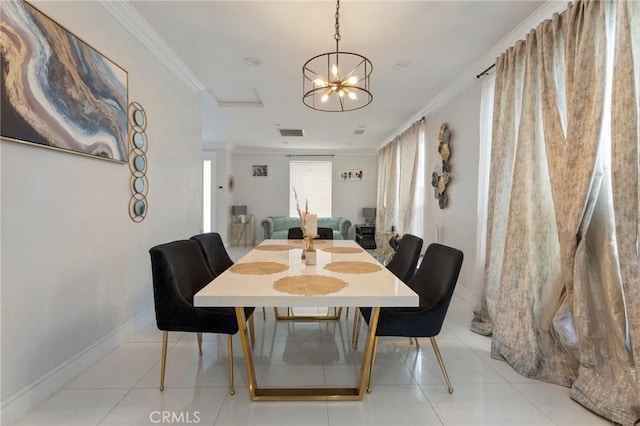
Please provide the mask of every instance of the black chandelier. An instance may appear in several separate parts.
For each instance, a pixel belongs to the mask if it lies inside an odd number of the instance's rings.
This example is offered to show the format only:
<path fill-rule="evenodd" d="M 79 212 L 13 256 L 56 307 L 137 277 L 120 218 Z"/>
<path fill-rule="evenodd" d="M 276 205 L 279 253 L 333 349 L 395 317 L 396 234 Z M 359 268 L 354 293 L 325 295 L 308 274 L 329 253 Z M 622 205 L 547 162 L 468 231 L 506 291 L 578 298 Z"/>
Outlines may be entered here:
<path fill-rule="evenodd" d="M 360 54 L 339 51 L 340 34 L 339 29 L 339 16 L 340 1 L 337 0 L 335 18 L 335 31 L 334 38 L 336 42 L 336 48 L 335 52 L 324 53 L 313 57 L 306 62 L 303 67 L 303 101 L 306 106 L 316 110 L 330 112 L 340 112 L 356 110 L 364 107 L 372 102 L 373 97 L 370 91 L 370 77 L 372 70 L 372 62 Z"/>

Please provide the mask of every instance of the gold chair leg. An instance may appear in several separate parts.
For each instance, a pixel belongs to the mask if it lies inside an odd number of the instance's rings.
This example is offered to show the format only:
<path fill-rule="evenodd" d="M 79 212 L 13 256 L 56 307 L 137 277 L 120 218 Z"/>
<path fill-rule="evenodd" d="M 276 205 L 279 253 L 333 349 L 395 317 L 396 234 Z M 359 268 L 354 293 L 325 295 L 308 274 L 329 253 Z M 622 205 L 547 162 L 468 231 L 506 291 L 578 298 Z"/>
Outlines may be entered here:
<path fill-rule="evenodd" d="M 263 320 L 266 320 L 266 312 L 265 307 L 262 307 L 263 316 Z"/>
<path fill-rule="evenodd" d="M 414 339 L 416 347 L 416 350 L 419 350 L 420 349 L 420 345 L 417 337 L 412 338 Z"/>
<path fill-rule="evenodd" d="M 349 316 L 349 307 L 346 307 L 345 317 L 348 318 Z"/>
<path fill-rule="evenodd" d="M 166 365 L 167 344 L 168 340 L 168 331 L 163 331 L 162 350 L 161 348 L 162 353 L 161 362 L 160 388 L 160 392 L 164 390 L 165 371 Z"/>
<path fill-rule="evenodd" d="M 359 312 L 356 307 L 356 312 L 354 318 L 353 328 L 351 342 L 352 346 L 352 348 L 355 343 L 355 340 L 356 330 L 358 326 L 359 316 Z"/>
<path fill-rule="evenodd" d="M 378 342 L 378 336 L 375 336 L 373 344 L 373 349 L 372 358 L 369 371 L 368 378 L 367 389 L 367 393 L 371 393 L 372 378 L 372 374 L 376 357 L 377 348 Z"/>
<path fill-rule="evenodd" d="M 435 337 L 431 337 L 430 339 L 432 344 L 433 349 L 445 379 L 445 381 L 448 387 L 448 391 L 449 393 L 453 393 L 453 389 L 450 382 L 444 363 L 443 359 L 436 341 Z"/>
<path fill-rule="evenodd" d="M 253 314 L 249 317 L 248 321 L 248 325 L 250 337 L 251 345 L 252 349 L 255 349 L 255 331 L 254 318 Z"/>
<path fill-rule="evenodd" d="M 411 337 L 409 337 L 409 345 L 413 345 L 413 338 Z"/>
<path fill-rule="evenodd" d="M 230 385 L 230 395 L 234 395 L 235 394 L 234 383 L 234 377 L 233 356 L 233 352 L 232 335 L 228 335 L 228 355 L 229 363 Z"/>
<path fill-rule="evenodd" d="M 202 355 L 202 334 L 203 333 L 200 332 L 196 333 L 198 346 L 199 351 L 199 355 Z"/>
<path fill-rule="evenodd" d="M 354 331 L 352 340 L 353 340 L 352 344 L 354 350 L 357 350 L 358 346 L 358 342 L 361 325 L 362 318 L 362 314 L 358 315 L 357 314 L 355 319 L 354 317 Z"/>

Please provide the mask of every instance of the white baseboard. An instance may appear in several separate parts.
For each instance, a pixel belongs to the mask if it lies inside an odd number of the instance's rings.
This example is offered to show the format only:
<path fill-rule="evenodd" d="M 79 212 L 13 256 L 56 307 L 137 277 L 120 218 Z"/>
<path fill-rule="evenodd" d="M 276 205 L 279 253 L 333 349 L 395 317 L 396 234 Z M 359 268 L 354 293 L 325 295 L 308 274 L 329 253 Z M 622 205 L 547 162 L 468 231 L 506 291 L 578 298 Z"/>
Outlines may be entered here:
<path fill-rule="evenodd" d="M 18 419 L 35 408 L 86 370 L 122 344 L 128 338 L 153 320 L 155 311 L 153 307 L 150 307 L 117 329 L 94 344 L 41 377 L 20 391 L 3 401 L 1 405 L 1 415 L 0 424 L 5 425 Z"/>

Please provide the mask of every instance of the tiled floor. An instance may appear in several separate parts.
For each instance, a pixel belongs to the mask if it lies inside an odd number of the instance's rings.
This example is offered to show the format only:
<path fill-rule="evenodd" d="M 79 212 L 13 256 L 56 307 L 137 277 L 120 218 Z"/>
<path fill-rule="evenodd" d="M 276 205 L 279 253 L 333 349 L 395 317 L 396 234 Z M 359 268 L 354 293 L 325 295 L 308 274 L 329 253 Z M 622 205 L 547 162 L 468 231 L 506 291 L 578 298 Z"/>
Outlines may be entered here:
<path fill-rule="evenodd" d="M 490 339 L 468 331 L 471 308 L 455 297 L 438 340 L 455 392 L 448 394 L 428 339 L 422 339 L 419 352 L 405 339 L 382 338 L 379 345 L 372 392 L 358 402 L 250 402 L 239 340 L 234 336 L 236 387 L 235 396 L 228 395 L 228 381 L 226 336 L 204 335 L 203 356 L 198 356 L 195 335 L 187 333 L 170 333 L 165 392 L 158 391 L 161 335 L 153 322 L 15 424 L 20 425 L 107 425 L 126 426 L 164 424 L 241 425 L 369 426 L 428 425 L 609 425 L 607 421 L 593 414 L 570 399 L 569 389 L 521 377 L 505 363 L 489 358 Z M 360 334 L 361 344 L 356 352 L 349 345 L 353 314 L 335 323 L 298 323 L 276 322 L 269 307 L 265 321 L 260 308 L 256 310 L 256 347 L 254 353 L 257 378 L 261 385 L 353 385 L 358 371 L 365 333 Z M 231 251 L 234 258 L 240 255 Z"/>

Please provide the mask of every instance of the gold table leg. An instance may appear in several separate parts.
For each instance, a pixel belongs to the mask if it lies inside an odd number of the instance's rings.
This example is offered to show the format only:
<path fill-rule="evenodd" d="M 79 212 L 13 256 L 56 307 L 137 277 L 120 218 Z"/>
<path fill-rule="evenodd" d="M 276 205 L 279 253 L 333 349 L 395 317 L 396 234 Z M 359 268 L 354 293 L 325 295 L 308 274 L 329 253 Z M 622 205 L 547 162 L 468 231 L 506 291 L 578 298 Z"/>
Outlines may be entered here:
<path fill-rule="evenodd" d="M 327 313 L 326 315 L 318 314 L 293 314 L 293 311 L 288 308 L 287 310 L 287 314 L 281 314 L 276 306 L 274 310 L 275 319 L 279 321 L 297 321 L 301 322 L 324 321 L 333 321 L 341 319 L 342 307 L 338 308 L 333 314 Z"/>
<path fill-rule="evenodd" d="M 368 374 L 371 364 L 375 347 L 374 342 L 380 308 L 376 307 L 372 308 L 367 339 L 359 378 L 355 387 L 315 387 L 293 388 L 260 388 L 257 384 L 252 354 L 246 326 L 244 311 L 243 307 L 235 307 L 239 330 L 239 335 L 242 346 L 244 361 L 251 400 L 256 401 L 273 401 L 296 400 L 302 401 L 317 400 L 361 400 L 364 396 Z"/>

